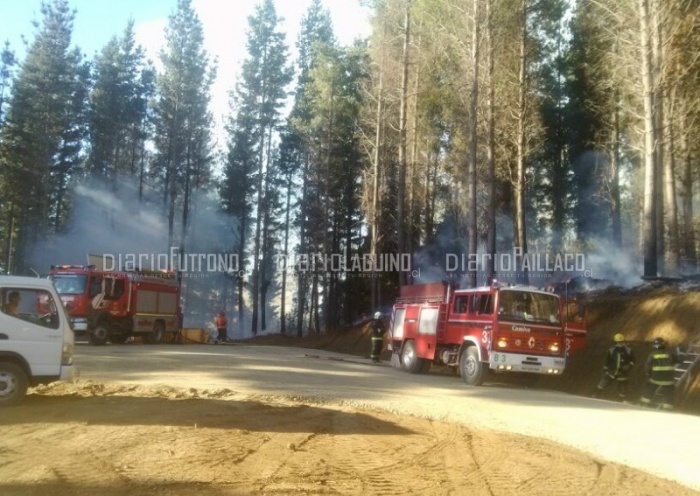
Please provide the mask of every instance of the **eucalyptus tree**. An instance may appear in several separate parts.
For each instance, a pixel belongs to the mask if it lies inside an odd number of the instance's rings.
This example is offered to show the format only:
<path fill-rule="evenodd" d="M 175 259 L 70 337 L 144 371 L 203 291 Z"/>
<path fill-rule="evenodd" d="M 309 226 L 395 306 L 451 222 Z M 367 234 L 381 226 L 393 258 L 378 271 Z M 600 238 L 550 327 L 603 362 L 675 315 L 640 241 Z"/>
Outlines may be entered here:
<path fill-rule="evenodd" d="M 67 209 L 70 200 L 66 188 L 82 159 L 82 146 L 85 130 L 86 90 L 89 86 L 89 72 L 79 49 L 70 47 L 75 13 L 65 0 L 54 0 L 41 6 L 42 21 L 35 24 L 36 35 L 28 47 L 26 57 L 19 67 L 13 87 L 1 133 L 0 149 L 1 185 L 3 199 L 1 220 L 4 224 L 5 270 L 9 272 L 24 265 L 26 252 L 30 245 L 61 229 L 67 218 Z"/>

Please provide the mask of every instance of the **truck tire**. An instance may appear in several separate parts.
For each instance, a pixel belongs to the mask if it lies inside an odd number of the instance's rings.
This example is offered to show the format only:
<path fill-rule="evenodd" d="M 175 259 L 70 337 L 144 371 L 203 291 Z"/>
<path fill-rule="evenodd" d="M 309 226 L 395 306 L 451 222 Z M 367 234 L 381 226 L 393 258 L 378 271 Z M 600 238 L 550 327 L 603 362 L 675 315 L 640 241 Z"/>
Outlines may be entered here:
<path fill-rule="evenodd" d="M 486 371 L 483 364 L 479 359 L 478 352 L 475 346 L 468 346 L 462 353 L 460 357 L 460 363 L 459 368 L 461 376 L 465 383 L 472 386 L 478 386 L 483 384 L 486 375 Z"/>
<path fill-rule="evenodd" d="M 4 362 L 0 362 L 0 407 L 16 405 L 25 397 L 28 386 L 28 378 L 23 369 L 14 363 Z"/>
<path fill-rule="evenodd" d="M 89 334 L 90 343 L 94 345 L 105 345 L 110 338 L 110 332 L 109 328 L 105 322 L 99 322 L 95 327 Z"/>
<path fill-rule="evenodd" d="M 401 354 L 401 360 L 402 368 L 409 373 L 414 374 L 421 373 L 425 365 L 425 360 L 416 356 L 415 346 L 414 341 L 410 340 L 404 343 Z"/>
<path fill-rule="evenodd" d="M 147 344 L 158 344 L 162 342 L 164 338 L 165 334 L 165 327 L 164 323 L 159 321 L 154 324 L 153 332 L 144 335 L 144 339 Z"/>

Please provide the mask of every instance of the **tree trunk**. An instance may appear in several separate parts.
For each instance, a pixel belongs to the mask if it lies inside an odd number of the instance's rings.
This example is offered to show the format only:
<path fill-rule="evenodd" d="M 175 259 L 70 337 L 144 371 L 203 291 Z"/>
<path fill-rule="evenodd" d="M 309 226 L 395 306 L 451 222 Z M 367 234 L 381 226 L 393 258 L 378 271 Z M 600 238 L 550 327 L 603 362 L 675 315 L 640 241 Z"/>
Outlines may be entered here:
<path fill-rule="evenodd" d="M 487 0 L 486 4 L 487 18 L 487 37 L 488 97 L 488 125 L 488 144 L 487 151 L 488 173 L 488 187 L 489 195 L 487 215 L 488 230 L 487 249 L 488 254 L 487 267 L 488 285 L 496 278 L 495 266 L 497 229 L 496 224 L 496 174 L 495 151 L 495 116 L 494 71 L 493 23 L 491 7 L 492 0 Z"/>
<path fill-rule="evenodd" d="M 420 66 L 415 69 L 414 86 L 414 94 L 412 114 L 413 114 L 412 132 L 411 155 L 409 170 L 409 188 L 407 236 L 406 248 L 408 253 L 413 254 L 414 250 L 414 245 L 417 237 L 416 232 L 418 224 L 416 220 L 416 181 L 418 158 L 419 121 L 418 114 L 418 98 L 420 78 Z M 417 43 L 418 47 L 416 51 L 420 51 L 421 39 L 420 34 Z M 412 280 L 409 275 L 407 283 L 411 284 Z"/>
<path fill-rule="evenodd" d="M 280 314 L 280 332 L 282 335 L 286 335 L 286 296 L 288 263 L 289 247 L 290 220 L 291 200 L 292 188 L 293 184 L 291 170 L 287 174 L 287 187 L 285 219 L 284 246 L 283 250 L 284 262 L 282 269 L 281 297 Z"/>
<path fill-rule="evenodd" d="M 478 232 L 477 227 L 477 200 L 476 196 L 477 186 L 476 162 L 477 158 L 477 115 L 479 80 L 479 43 L 480 39 L 479 8 L 479 0 L 473 0 L 473 9 L 472 48 L 471 59 L 473 71 L 473 76 L 471 84 L 468 129 L 469 136 L 468 165 L 468 195 L 469 201 L 468 210 L 469 214 L 468 221 L 468 234 L 469 238 L 468 255 L 470 263 L 468 265 L 467 275 L 468 287 L 475 288 L 477 284 L 477 273 L 476 269 Z"/>
<path fill-rule="evenodd" d="M 260 141 L 261 149 L 259 155 L 258 174 L 257 181 L 258 205 L 257 205 L 254 243 L 252 277 L 252 304 L 251 331 L 253 336 L 257 335 L 258 327 L 259 293 L 260 291 L 260 260 L 259 262 L 262 241 L 261 236 L 262 219 L 265 210 L 264 185 L 263 177 L 265 173 L 264 160 L 264 145 L 265 135 L 263 130 L 261 134 Z"/>
<path fill-rule="evenodd" d="M 373 174 L 374 178 L 372 190 L 371 229 L 370 254 L 374 261 L 378 254 L 378 249 L 380 221 L 380 207 L 381 207 L 379 195 L 380 173 L 379 163 L 381 155 L 380 151 L 382 134 L 383 116 L 383 67 L 380 66 L 376 115 L 375 145 L 373 161 Z M 371 293 L 371 302 L 372 312 L 377 311 L 380 303 L 378 299 L 378 278 L 370 277 Z"/>
<path fill-rule="evenodd" d="M 303 177 L 302 192 L 300 210 L 300 232 L 299 251 L 302 256 L 306 256 L 306 218 L 308 195 L 308 169 L 309 159 L 308 154 L 305 154 L 303 168 Z M 297 269 L 297 285 L 297 337 L 303 337 L 303 319 L 305 307 L 306 293 L 306 277 L 308 273 L 308 266 L 305 270 Z"/>
<path fill-rule="evenodd" d="M 657 174 L 655 147 L 656 142 L 655 129 L 653 90 L 651 55 L 651 46 L 649 32 L 649 15 L 648 0 L 638 0 L 640 23 L 640 46 L 642 62 L 642 81 L 644 92 L 644 122 L 645 128 L 644 139 L 644 204 L 643 208 L 644 222 L 643 229 L 644 277 L 657 277 L 657 258 L 656 201 L 656 172 Z"/>
<path fill-rule="evenodd" d="M 657 266 L 658 275 L 666 275 L 665 254 L 667 244 L 665 222 L 665 209 L 666 205 L 664 181 L 665 159 L 665 146 L 663 140 L 665 134 L 663 130 L 664 116 L 664 94 L 661 82 L 662 48 L 662 29 L 658 1 L 651 0 L 648 4 L 649 12 L 648 19 L 651 23 L 649 27 L 651 50 L 651 60 L 650 69 L 652 80 L 652 111 L 654 126 L 654 136 L 656 196 L 656 204 L 655 208 L 656 216 Z"/>
<path fill-rule="evenodd" d="M 405 233 L 404 229 L 406 176 L 406 130 L 408 90 L 408 74 L 410 31 L 410 1 L 407 0 L 405 4 L 402 73 L 400 105 L 399 138 L 398 161 L 398 167 L 397 220 L 397 253 L 403 254 L 405 250 Z M 404 286 L 407 282 L 407 276 L 403 271 L 399 271 L 399 286 Z"/>
<path fill-rule="evenodd" d="M 518 271 L 518 281 L 523 284 L 528 284 L 528 272 L 520 270 L 522 262 L 527 253 L 525 195 L 525 130 L 527 85 L 526 56 L 527 24 L 527 0 L 522 0 L 521 7 L 521 28 L 520 51 L 519 82 L 518 109 L 517 138 L 517 157 L 515 187 L 515 231 L 516 267 Z"/>
<path fill-rule="evenodd" d="M 664 112 L 665 118 L 665 123 L 664 128 L 666 132 L 667 139 L 665 140 L 667 144 L 665 157 L 667 157 L 663 165 L 663 171 L 665 206 L 664 210 L 666 231 L 668 234 L 668 240 L 666 252 L 666 272 L 668 276 L 678 276 L 680 265 L 680 255 L 678 225 L 678 218 L 676 202 L 675 167 L 675 161 L 673 128 L 672 124 L 675 101 L 674 97 L 666 100 L 668 104 L 668 112 Z"/>
<path fill-rule="evenodd" d="M 683 194 L 684 256 L 690 270 L 695 270 L 697 266 L 694 221 L 693 194 L 693 182 L 694 178 L 692 156 L 690 145 L 688 141 L 687 117 L 682 113 L 680 122 L 681 130 L 680 130 L 683 173 Z"/>
<path fill-rule="evenodd" d="M 616 93 L 612 122 L 612 141 L 610 161 L 610 202 L 613 245 L 621 249 L 623 245 L 622 242 L 622 232 L 621 219 L 619 175 L 619 150 L 620 144 L 619 139 L 620 135 L 619 124 L 619 107 Z"/>

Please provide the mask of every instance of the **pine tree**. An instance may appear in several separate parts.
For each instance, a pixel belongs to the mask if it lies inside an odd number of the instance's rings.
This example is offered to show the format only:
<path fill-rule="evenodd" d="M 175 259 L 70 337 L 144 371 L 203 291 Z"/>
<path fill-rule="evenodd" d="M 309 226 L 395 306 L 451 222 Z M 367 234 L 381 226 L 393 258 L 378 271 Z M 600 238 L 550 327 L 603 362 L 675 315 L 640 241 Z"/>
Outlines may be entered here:
<path fill-rule="evenodd" d="M 88 163 L 89 171 L 109 182 L 111 188 L 116 188 L 118 174 L 128 174 L 134 176 L 139 171 L 139 183 L 143 183 L 143 172 L 141 168 L 145 142 L 148 137 L 148 100 L 153 96 L 153 69 L 145 60 L 145 56 L 141 47 L 135 45 L 133 21 L 130 21 L 121 37 L 115 37 L 110 40 L 95 60 L 95 81 L 90 97 L 90 131 L 91 151 Z"/>
<path fill-rule="evenodd" d="M 211 151 L 210 142 L 211 115 L 208 110 L 210 91 L 215 75 L 215 69 L 205 49 L 202 25 L 191 5 L 191 0 L 178 0 L 177 9 L 170 17 L 166 33 L 166 48 L 160 53 L 164 72 L 156 78 L 157 94 L 155 125 L 155 143 L 157 152 L 152 171 L 161 183 L 168 220 L 169 246 L 173 246 L 176 239 L 175 218 L 179 208 L 182 212 L 182 220 L 179 237 L 180 250 L 184 252 L 184 247 L 192 192 L 205 185 L 210 176 Z"/>
<path fill-rule="evenodd" d="M 247 37 L 248 56 L 243 64 L 241 81 L 236 90 L 236 97 L 246 105 L 246 111 L 253 123 L 252 133 L 253 147 L 247 151 L 254 160 L 256 199 L 255 226 L 253 238 L 253 249 L 251 282 L 252 300 L 252 315 L 251 328 L 254 335 L 258 333 L 259 311 L 266 312 L 266 301 L 261 301 L 261 285 L 268 283 L 261 280 L 261 268 L 270 261 L 264 260 L 269 241 L 264 234 L 271 228 L 266 221 L 271 219 L 271 214 L 267 209 L 272 207 L 272 202 L 266 199 L 268 171 L 272 163 L 272 145 L 279 127 L 281 110 L 286 96 L 286 86 L 291 81 L 292 73 L 287 64 L 287 49 L 283 34 L 279 30 L 280 19 L 277 14 L 272 0 L 264 0 L 256 6 L 255 12 L 248 20 L 249 27 Z"/>
<path fill-rule="evenodd" d="M 85 128 L 85 103 L 88 73 L 79 50 L 70 46 L 75 13 L 69 8 L 67 0 L 54 0 L 41 6 L 43 21 L 35 26 L 37 30 L 35 39 L 29 46 L 26 58 L 20 66 L 13 88 L 1 134 L 0 151 L 0 165 L 2 172 L 3 213 L 0 217 L 7 227 L 3 231 L 5 238 L 1 246 L 5 247 L 6 271 L 23 270 L 26 254 L 33 243 L 61 228 L 65 222 L 69 200 L 65 189 L 81 160 Z"/>

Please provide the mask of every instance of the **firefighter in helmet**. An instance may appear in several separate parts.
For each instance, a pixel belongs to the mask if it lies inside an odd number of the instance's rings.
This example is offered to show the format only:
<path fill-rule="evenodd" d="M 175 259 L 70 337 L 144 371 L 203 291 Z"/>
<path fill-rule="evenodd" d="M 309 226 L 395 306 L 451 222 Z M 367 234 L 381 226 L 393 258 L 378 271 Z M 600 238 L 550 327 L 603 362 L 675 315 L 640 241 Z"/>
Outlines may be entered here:
<path fill-rule="evenodd" d="M 614 382 L 616 384 L 617 394 L 620 401 L 625 401 L 627 394 L 627 385 L 629 380 L 630 372 L 635 363 L 635 357 L 631 348 L 626 345 L 624 334 L 618 333 L 613 337 L 614 344 L 607 352 L 603 375 L 591 397 L 598 398 L 604 390 Z"/>
<path fill-rule="evenodd" d="M 647 382 L 643 387 L 640 402 L 641 406 L 656 406 L 666 410 L 672 410 L 674 407 L 674 393 L 675 387 L 674 368 L 679 359 L 677 355 L 670 353 L 666 350 L 666 343 L 663 338 L 657 337 L 652 344 L 653 349 L 647 360 L 645 367 Z M 659 399 L 656 401 L 655 395 Z"/>
<path fill-rule="evenodd" d="M 371 360 L 377 364 L 380 360 L 380 356 L 383 345 L 384 327 L 381 319 L 382 313 L 378 311 L 374 314 L 371 326 Z"/>

